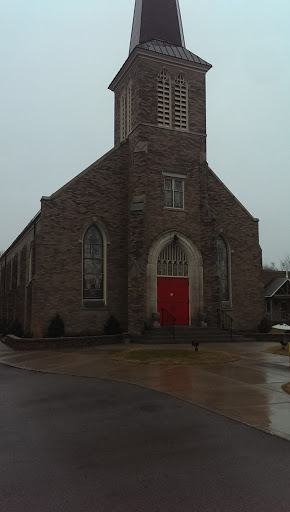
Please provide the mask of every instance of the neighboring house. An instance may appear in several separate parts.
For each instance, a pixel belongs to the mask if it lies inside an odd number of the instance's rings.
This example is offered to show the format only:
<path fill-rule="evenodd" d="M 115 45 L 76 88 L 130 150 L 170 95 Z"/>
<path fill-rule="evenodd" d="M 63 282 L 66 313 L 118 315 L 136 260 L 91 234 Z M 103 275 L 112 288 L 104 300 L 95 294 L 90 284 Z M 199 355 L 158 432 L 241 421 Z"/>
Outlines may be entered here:
<path fill-rule="evenodd" d="M 235 329 L 255 330 L 263 315 L 262 257 L 259 243 L 258 222 L 235 197 L 208 166 L 206 142 L 206 75 L 212 66 L 185 48 L 178 0 L 136 0 L 129 56 L 109 87 L 115 94 L 115 147 L 51 196 L 42 198 L 40 212 L 4 254 L 1 259 L 0 316 L 9 320 L 18 319 L 27 331 L 38 337 L 45 334 L 51 318 L 58 312 L 64 320 L 67 334 L 95 333 L 101 331 L 110 314 L 114 314 L 123 328 L 134 335 L 152 324 L 152 314 L 163 309 L 176 318 L 176 323 L 197 325 L 202 317 L 209 326 L 216 326 L 219 309 L 233 317 Z"/>
<path fill-rule="evenodd" d="M 266 316 L 273 325 L 279 323 L 285 323 L 290 324 L 290 286 L 289 271 L 278 271 L 264 270 L 263 273 L 264 277 L 265 295 L 265 306 Z"/>

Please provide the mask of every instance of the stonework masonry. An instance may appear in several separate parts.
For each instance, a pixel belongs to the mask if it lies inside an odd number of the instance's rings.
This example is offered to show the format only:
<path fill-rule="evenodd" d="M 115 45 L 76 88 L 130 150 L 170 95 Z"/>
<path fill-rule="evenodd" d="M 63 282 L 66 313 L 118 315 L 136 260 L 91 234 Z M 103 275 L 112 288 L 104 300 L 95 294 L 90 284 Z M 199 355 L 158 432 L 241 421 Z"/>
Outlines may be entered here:
<path fill-rule="evenodd" d="M 210 67 L 142 49 L 137 46 L 110 86 L 115 94 L 115 148 L 51 196 L 42 198 L 40 214 L 4 254 L 0 261 L 1 274 L 0 291 L 0 317 L 12 321 L 18 318 L 26 332 L 36 337 L 45 336 L 51 319 L 57 312 L 64 319 L 67 335 L 94 335 L 101 332 L 110 315 L 114 315 L 119 321 L 123 330 L 135 335 L 152 325 L 152 314 L 157 312 L 157 283 L 156 250 L 176 236 L 189 259 L 190 323 L 198 326 L 200 313 L 206 313 L 208 326 L 217 326 L 217 309 L 221 308 L 232 317 L 236 330 L 255 330 L 263 315 L 263 287 L 261 249 L 259 244 L 258 223 L 231 193 L 208 166 L 206 159 L 206 73 Z M 174 100 L 172 99 L 172 127 L 157 126 L 157 78 L 160 71 L 166 71 L 173 87 L 176 76 L 183 75 L 188 87 L 188 131 L 174 129 Z M 83 238 L 86 231 L 94 223 L 103 235 L 105 276 L 104 300 L 94 301 L 83 300 Z M 216 261 L 216 240 L 221 235 L 226 242 L 229 262 L 230 300 L 225 303 L 221 301 L 221 287 Z M 181 178 L 184 182 L 184 209 L 166 208 L 164 201 L 164 173 Z M 121 116 L 120 101 L 130 83 L 132 94 L 132 130 L 122 143 L 120 135 Z"/>

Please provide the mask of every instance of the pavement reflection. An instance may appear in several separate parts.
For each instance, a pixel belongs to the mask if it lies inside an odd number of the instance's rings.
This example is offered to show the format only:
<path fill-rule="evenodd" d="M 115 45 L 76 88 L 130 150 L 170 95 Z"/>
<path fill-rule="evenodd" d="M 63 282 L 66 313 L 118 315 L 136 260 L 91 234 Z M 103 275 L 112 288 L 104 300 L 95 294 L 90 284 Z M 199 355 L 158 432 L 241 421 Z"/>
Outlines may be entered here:
<path fill-rule="evenodd" d="M 118 380 L 127 382 L 166 393 L 224 415 L 260 429 L 280 436 L 290 440 L 290 396 L 281 389 L 282 384 L 290 381 L 290 370 L 288 358 L 262 352 L 272 343 L 252 343 L 218 344 L 207 344 L 206 349 L 220 350 L 234 352 L 240 356 L 240 360 L 233 363 L 196 366 L 150 365 L 119 362 L 112 359 L 113 354 L 121 350 L 129 350 L 131 346 L 125 345 L 53 351 L 27 351 L 15 352 L 0 343 L 0 363 L 27 369 L 62 374 Z M 189 346 L 179 346 L 191 350 Z"/>

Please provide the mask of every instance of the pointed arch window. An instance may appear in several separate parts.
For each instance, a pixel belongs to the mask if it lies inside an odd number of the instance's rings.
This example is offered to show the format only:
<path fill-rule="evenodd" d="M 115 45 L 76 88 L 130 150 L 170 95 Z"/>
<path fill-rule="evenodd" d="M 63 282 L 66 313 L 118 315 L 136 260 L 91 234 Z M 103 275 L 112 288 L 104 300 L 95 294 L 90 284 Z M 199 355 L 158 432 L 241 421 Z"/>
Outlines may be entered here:
<path fill-rule="evenodd" d="M 83 298 L 87 300 L 104 300 L 104 243 L 103 236 L 95 224 L 89 227 L 84 236 L 83 243 Z"/>
<path fill-rule="evenodd" d="M 132 83 L 130 80 L 127 90 L 127 136 L 132 130 Z"/>
<path fill-rule="evenodd" d="M 126 94 L 125 89 L 122 93 L 120 101 L 120 140 L 122 141 L 126 138 L 127 130 L 127 121 Z"/>
<path fill-rule="evenodd" d="M 123 89 L 120 100 L 120 138 L 121 142 L 131 133 L 132 129 L 132 81 L 130 81 L 127 88 Z"/>
<path fill-rule="evenodd" d="M 181 247 L 173 243 L 164 248 L 161 252 L 158 259 L 157 268 L 157 275 L 167 277 L 188 277 L 189 273 L 188 268 L 188 262 L 187 257 L 185 253 Z"/>
<path fill-rule="evenodd" d="M 171 80 L 167 72 L 163 70 L 159 73 L 157 82 L 158 98 L 158 125 L 165 127 L 172 127 L 172 119 L 171 96 Z"/>
<path fill-rule="evenodd" d="M 219 236 L 216 241 L 216 256 L 217 272 L 219 277 L 220 283 L 220 296 L 222 302 L 230 302 L 230 278 L 229 259 L 229 255 L 228 246 L 226 242 L 223 237 Z"/>
<path fill-rule="evenodd" d="M 178 75 L 175 80 L 175 128 L 180 130 L 187 131 L 188 129 L 188 87 L 186 79 L 183 75 Z"/>

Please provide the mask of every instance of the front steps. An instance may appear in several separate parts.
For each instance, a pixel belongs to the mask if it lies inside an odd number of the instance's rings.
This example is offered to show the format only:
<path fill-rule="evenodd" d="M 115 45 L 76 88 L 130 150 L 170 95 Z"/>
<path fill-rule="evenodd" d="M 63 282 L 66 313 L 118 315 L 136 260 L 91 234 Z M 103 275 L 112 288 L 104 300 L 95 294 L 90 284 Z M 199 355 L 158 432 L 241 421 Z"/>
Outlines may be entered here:
<path fill-rule="evenodd" d="M 204 328 L 189 326 L 177 326 L 175 329 L 175 340 L 173 337 L 173 328 L 168 327 L 153 329 L 144 332 L 143 336 L 138 339 L 134 339 L 133 342 L 148 344 L 191 344 L 192 342 L 207 343 L 230 342 L 230 335 L 227 331 L 223 331 L 217 328 Z"/>
<path fill-rule="evenodd" d="M 202 344 L 205 343 L 218 343 L 255 341 L 242 335 L 237 335 L 233 334 L 232 339 L 229 332 L 215 327 L 209 327 L 205 328 L 190 326 L 175 326 L 175 340 L 173 337 L 173 329 L 170 327 L 158 328 L 145 331 L 143 335 L 132 340 L 133 343 L 153 345 L 162 344 L 189 344 L 198 342 Z"/>

